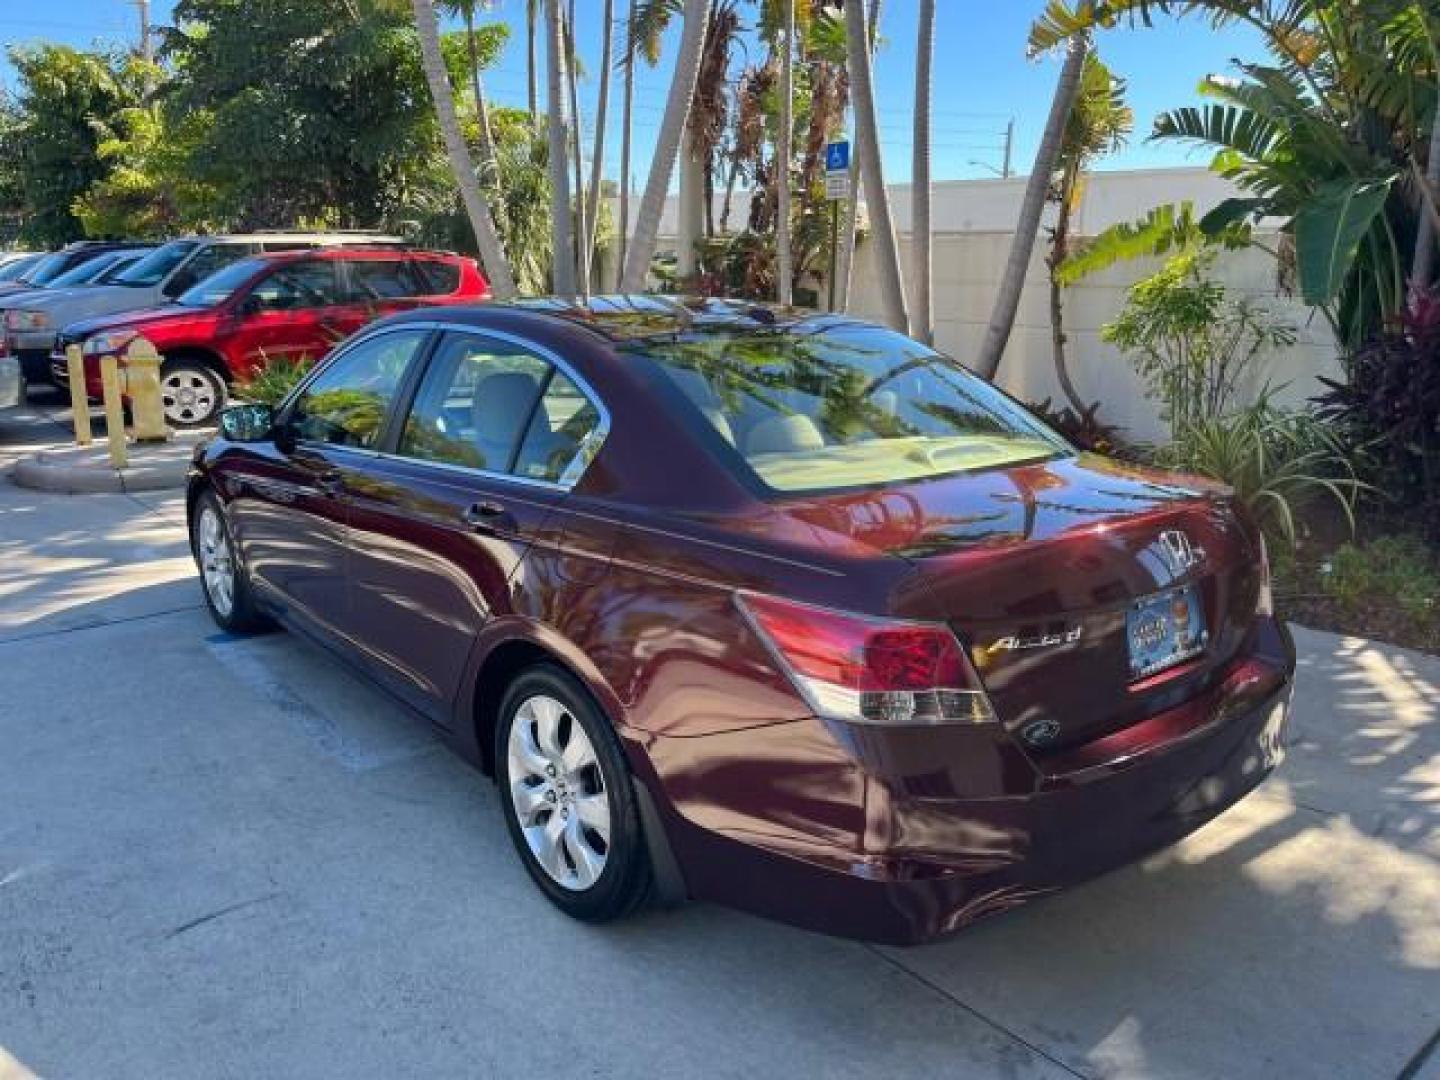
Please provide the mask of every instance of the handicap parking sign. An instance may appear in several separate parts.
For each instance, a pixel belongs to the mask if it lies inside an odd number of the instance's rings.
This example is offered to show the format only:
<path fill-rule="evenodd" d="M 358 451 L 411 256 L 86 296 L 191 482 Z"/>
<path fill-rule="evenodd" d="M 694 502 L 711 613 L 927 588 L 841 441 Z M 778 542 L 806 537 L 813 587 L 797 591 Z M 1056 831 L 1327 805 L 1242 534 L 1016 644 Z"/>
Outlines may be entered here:
<path fill-rule="evenodd" d="M 850 143 L 845 141 L 828 144 L 826 148 L 826 171 L 831 172 L 841 172 L 848 171 L 850 164 Z"/>

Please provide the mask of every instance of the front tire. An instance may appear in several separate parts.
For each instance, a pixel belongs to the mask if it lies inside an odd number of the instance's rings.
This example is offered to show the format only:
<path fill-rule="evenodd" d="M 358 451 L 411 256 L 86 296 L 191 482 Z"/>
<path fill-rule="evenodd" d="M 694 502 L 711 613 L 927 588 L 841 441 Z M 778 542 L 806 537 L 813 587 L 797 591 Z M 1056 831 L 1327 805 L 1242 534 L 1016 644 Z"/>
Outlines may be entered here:
<path fill-rule="evenodd" d="M 213 491 L 206 490 L 197 500 L 192 519 L 192 548 L 200 572 L 202 589 L 207 608 L 215 622 L 225 631 L 238 634 L 255 632 L 267 628 L 268 623 L 255 606 L 248 575 L 237 557 L 232 534 L 222 506 Z"/>
<path fill-rule="evenodd" d="M 650 892 L 652 873 L 630 772 L 612 727 L 585 689 L 568 673 L 544 663 L 524 671 L 509 685 L 501 706 L 495 760 L 503 810 L 512 841 L 532 879 L 553 904 L 572 917 L 589 922 L 606 922 L 627 916 L 642 906 Z"/>
<path fill-rule="evenodd" d="M 190 358 L 182 357 L 163 361 L 160 372 L 160 385 L 163 413 L 166 423 L 173 428 L 184 430 L 206 426 L 213 423 L 227 402 L 227 389 L 224 379 L 208 365 Z"/>

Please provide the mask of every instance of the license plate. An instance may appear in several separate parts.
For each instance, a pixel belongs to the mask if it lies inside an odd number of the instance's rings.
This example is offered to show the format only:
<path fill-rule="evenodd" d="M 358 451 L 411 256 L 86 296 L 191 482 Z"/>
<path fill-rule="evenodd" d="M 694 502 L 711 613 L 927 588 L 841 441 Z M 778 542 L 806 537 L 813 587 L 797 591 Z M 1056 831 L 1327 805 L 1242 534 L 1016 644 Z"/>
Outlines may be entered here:
<path fill-rule="evenodd" d="M 1133 604 L 1127 614 L 1127 632 L 1132 679 L 1143 679 L 1203 653 L 1208 639 L 1203 612 L 1196 586 L 1189 586 L 1148 597 Z"/>

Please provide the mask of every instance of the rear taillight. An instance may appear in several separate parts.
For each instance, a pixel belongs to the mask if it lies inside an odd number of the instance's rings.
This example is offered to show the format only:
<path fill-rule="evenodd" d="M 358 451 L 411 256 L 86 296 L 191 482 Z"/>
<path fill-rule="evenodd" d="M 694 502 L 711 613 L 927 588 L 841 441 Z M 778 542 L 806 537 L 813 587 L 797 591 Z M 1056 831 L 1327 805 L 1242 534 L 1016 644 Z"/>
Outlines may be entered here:
<path fill-rule="evenodd" d="M 1256 610 L 1258 616 L 1274 617 L 1274 605 L 1271 573 L 1267 545 L 1262 534 L 1259 541 L 1260 581 Z"/>
<path fill-rule="evenodd" d="M 942 625 L 879 620 L 747 593 L 736 601 L 817 716 L 865 724 L 920 725 L 993 722 L 996 716 L 975 672 L 954 634 Z"/>

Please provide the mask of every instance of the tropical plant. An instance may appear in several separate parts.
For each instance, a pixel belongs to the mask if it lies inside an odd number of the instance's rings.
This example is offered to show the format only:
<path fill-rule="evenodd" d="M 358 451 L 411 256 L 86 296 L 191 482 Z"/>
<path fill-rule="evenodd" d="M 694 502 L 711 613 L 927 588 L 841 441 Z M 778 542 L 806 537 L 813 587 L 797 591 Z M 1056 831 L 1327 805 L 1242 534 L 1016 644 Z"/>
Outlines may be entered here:
<path fill-rule="evenodd" d="M 295 356 L 279 356 L 266 359 L 246 375 L 236 380 L 232 387 L 232 394 L 237 400 L 276 408 L 301 381 L 313 365 L 315 359 L 305 355 Z"/>
<path fill-rule="evenodd" d="M 1083 278 L 1125 261 L 1149 257 L 1159 257 L 1208 249 L 1212 251 L 1236 250 L 1250 246 L 1260 247 L 1279 258 L 1279 252 L 1265 247 L 1255 239 L 1250 226 L 1242 222 L 1236 222 L 1217 232 L 1207 232 L 1195 215 L 1193 203 L 1187 201 L 1180 204 L 1165 204 L 1149 211 L 1138 221 L 1117 223 L 1082 243 L 1071 246 L 1066 257 L 1055 269 L 1055 276 L 1062 285 L 1071 285 Z"/>
<path fill-rule="evenodd" d="M 1417 292 L 1398 326 L 1354 353 L 1348 360 L 1345 380 L 1322 379 L 1329 390 L 1317 400 L 1320 414 L 1354 441 L 1373 444 L 1374 483 L 1433 537 L 1440 540 L 1440 295 Z"/>
<path fill-rule="evenodd" d="M 1158 272 L 1130 287 L 1120 316 L 1102 328 L 1101 339 L 1128 354 L 1152 395 L 1162 403 L 1162 413 L 1176 437 L 1193 423 L 1214 421 L 1227 413 L 1245 376 L 1266 352 L 1294 343 L 1294 329 L 1274 318 L 1268 310 L 1245 297 L 1232 298 L 1225 287 L 1208 274 L 1214 255 L 1207 251 L 1189 251 L 1172 257 Z"/>
<path fill-rule="evenodd" d="M 790 171 L 794 122 L 794 79 L 793 64 L 795 51 L 796 16 L 794 0 L 780 0 L 782 12 L 778 44 L 781 50 L 780 114 L 776 150 L 777 172 L 776 180 L 778 199 L 776 228 L 777 268 L 777 300 L 783 307 L 792 304 L 794 276 L 791 246 L 792 208 L 792 191 Z"/>
<path fill-rule="evenodd" d="M 1327 502 L 1341 511 L 1353 531 L 1356 501 L 1368 486 L 1359 479 L 1363 454 L 1331 426 L 1308 412 L 1281 413 L 1264 398 L 1254 405 L 1232 414 L 1191 420 L 1181 425 L 1173 442 L 1156 455 L 1161 465 L 1218 480 L 1229 486 L 1255 517 L 1275 549 L 1294 551 L 1306 511 Z"/>
<path fill-rule="evenodd" d="M 983 379 L 994 380 L 1013 329 L 1051 181 L 1059 156 L 1065 132 L 1074 103 L 1079 93 L 1091 42 L 1089 34 L 1082 32 L 1069 36 L 1066 58 L 1060 74 L 1047 123 L 1023 199 L 1015 232 L 986 333 L 974 369 Z"/>
<path fill-rule="evenodd" d="M 861 148 L 866 133 L 857 126 L 853 134 L 848 185 L 849 190 L 844 211 L 839 251 L 837 255 L 837 308 L 842 311 L 848 311 L 853 276 L 854 256 L 861 227 L 859 208 L 862 180 L 860 169 Z M 869 54 L 873 57 L 878 41 L 878 32 L 883 0 L 870 0 L 865 42 Z M 848 49 L 848 18 L 842 36 Z"/>
<path fill-rule="evenodd" d="M 909 333 L 909 315 L 894 223 L 884 178 L 875 101 L 870 49 L 868 45 L 865 0 L 845 0 L 848 60 L 860 165 L 877 248 L 880 293 L 888 326 L 902 333 Z"/>
<path fill-rule="evenodd" d="M 586 230 L 582 240 L 583 249 L 589 254 L 595 252 L 599 223 L 605 156 L 606 135 L 609 119 L 609 104 L 613 65 L 614 0 L 603 0 L 602 57 L 589 190 L 587 195 L 585 216 Z"/>
<path fill-rule="evenodd" d="M 546 0 L 544 12 L 547 60 L 547 98 L 548 168 L 551 196 L 552 289 L 560 297 L 572 299 L 577 295 L 577 287 L 567 150 L 566 57 L 561 0 Z"/>
<path fill-rule="evenodd" d="M 1039 52 L 1107 25 L 1148 25 L 1157 14 L 1204 17 L 1213 25 L 1245 24 L 1261 33 L 1273 58 L 1270 64 L 1236 64 L 1240 78 L 1209 76 L 1200 89 L 1214 104 L 1164 113 L 1156 120 L 1155 137 L 1215 148 L 1213 169 L 1245 189 L 1244 197 L 1227 201 L 1203 220 L 1207 232 L 1218 232 L 1235 222 L 1279 218 L 1294 240 L 1299 284 L 1305 300 L 1325 313 L 1345 345 L 1353 347 L 1372 336 L 1404 306 L 1410 255 L 1430 227 L 1419 207 L 1430 203 L 1435 186 L 1425 178 L 1440 162 L 1425 163 L 1435 134 L 1437 57 L 1440 53 L 1440 6 L 1433 0 L 1098 0 L 1073 8 L 1062 0 L 1053 0 L 1031 32 L 1030 50 Z"/>
<path fill-rule="evenodd" d="M 504 300 L 517 294 L 514 278 L 500 241 L 487 204 L 481 194 L 473 163 L 463 137 L 455 110 L 453 91 L 441 50 L 437 18 L 431 0 L 412 0 L 415 22 L 420 42 L 424 70 L 455 180 L 466 208 L 494 295 Z M 489 145 L 489 137 L 483 130 L 488 121 L 482 119 L 482 145 Z"/>
<path fill-rule="evenodd" d="M 1102 420 L 1099 416 L 1099 402 L 1080 410 L 1067 406 L 1055 406 L 1050 398 L 1041 402 L 1027 404 L 1027 408 L 1036 414 L 1073 444 L 1081 449 L 1110 457 L 1126 456 L 1133 451 L 1122 435 L 1121 429 Z"/>
<path fill-rule="evenodd" d="M 1123 147 L 1133 127 L 1133 113 L 1125 101 L 1126 82 L 1115 76 L 1093 51 L 1086 58 L 1080 81 L 1080 88 L 1065 127 L 1049 197 L 1058 207 L 1055 225 L 1050 228 L 1050 252 L 1047 258 L 1053 357 L 1058 385 L 1075 413 L 1083 413 L 1085 406 L 1069 373 L 1066 354 L 1067 338 L 1064 323 L 1064 281 L 1060 272 L 1071 252 L 1071 223 L 1083 197 L 1085 172 L 1096 158 Z"/>

